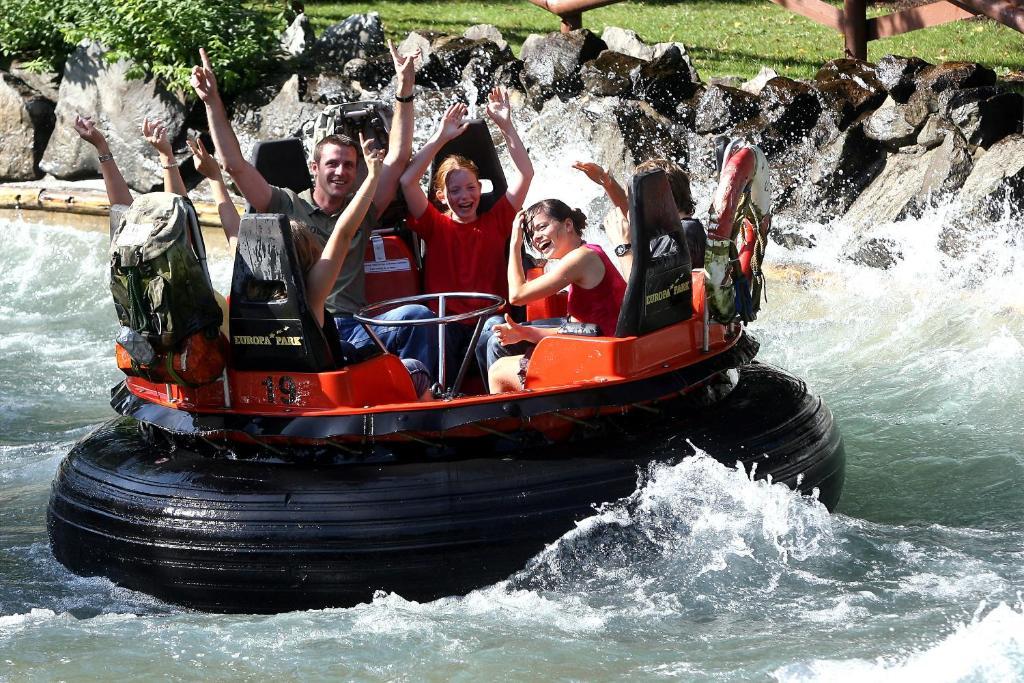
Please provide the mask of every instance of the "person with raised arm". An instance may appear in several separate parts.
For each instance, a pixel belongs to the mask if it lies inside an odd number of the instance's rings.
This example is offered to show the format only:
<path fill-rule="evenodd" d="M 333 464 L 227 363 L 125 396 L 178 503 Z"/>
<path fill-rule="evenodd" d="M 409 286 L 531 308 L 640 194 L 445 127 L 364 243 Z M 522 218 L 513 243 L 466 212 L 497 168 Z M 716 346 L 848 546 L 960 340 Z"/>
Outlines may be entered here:
<path fill-rule="evenodd" d="M 702 223 L 693 217 L 695 207 L 691 192 L 689 175 L 677 164 L 661 157 L 644 161 L 635 168 L 637 173 L 659 169 L 665 172 L 681 223 L 690 255 L 692 268 L 703 268 L 707 233 Z M 582 171 L 589 179 L 602 187 L 612 203 L 614 208 L 606 219 L 607 234 L 613 245 L 623 277 L 628 280 L 632 269 L 633 258 L 629 220 L 629 208 L 627 194 L 614 178 L 602 167 L 594 162 L 577 162 L 573 164 L 573 168 Z"/>
<path fill-rule="evenodd" d="M 508 91 L 503 88 L 496 88 L 489 94 L 486 112 L 503 136 L 513 163 L 506 192 L 487 212 L 479 213 L 481 190 L 478 168 L 473 161 L 455 154 L 442 160 L 436 173 L 432 190 L 437 201 L 446 210 L 440 211 L 431 203 L 420 185 L 420 180 L 442 147 L 466 129 L 467 106 L 459 101 L 448 107 L 436 131 L 410 162 L 400 181 L 407 207 L 407 225 L 423 238 L 427 247 L 423 289 L 427 293 L 458 292 L 478 292 L 508 297 L 505 246 L 511 235 L 514 215 L 521 208 L 535 173 L 529 155 L 512 121 Z M 475 321 L 467 321 L 467 325 L 449 325 L 448 330 L 453 343 L 449 359 L 457 363 L 466 351 Z M 475 350 L 479 366 L 486 371 L 486 350 L 492 326 L 504 320 L 500 315 L 487 320 Z M 449 313 L 461 313 L 474 307 L 472 301 L 451 301 Z"/>
<path fill-rule="evenodd" d="M 94 147 L 98 155 L 99 166 L 109 203 L 113 205 L 117 204 L 130 205 L 134 199 L 118 167 L 104 135 L 96 126 L 91 117 L 78 114 L 73 125 L 78 135 L 84 140 Z"/>
<path fill-rule="evenodd" d="M 586 216 L 578 209 L 573 209 L 558 199 L 548 199 L 536 203 L 516 217 L 510 245 L 507 272 L 510 304 L 520 305 L 539 300 L 569 287 L 568 304 L 569 321 L 595 325 L 599 334 L 610 336 L 614 334 L 627 284 L 599 245 L 586 243 L 582 237 L 586 224 Z M 489 369 L 489 386 L 491 393 L 518 391 L 524 388 L 531 349 L 544 338 L 559 333 L 558 328 L 520 325 L 506 315 L 506 322 L 494 326 L 494 338 L 510 354 L 498 358 Z M 535 279 L 527 280 L 522 261 L 522 244 L 527 240 L 545 258 L 556 261 L 555 265 Z"/>
<path fill-rule="evenodd" d="M 187 197 L 187 191 L 176 160 L 174 156 L 172 147 L 166 133 L 166 126 L 158 119 L 151 120 L 146 116 L 143 121 L 143 135 L 146 140 L 158 153 L 161 167 L 164 187 L 165 191 Z"/>
<path fill-rule="evenodd" d="M 306 223 L 325 240 L 329 238 L 341 213 L 349 203 L 357 173 L 358 151 L 356 142 L 344 135 L 331 135 L 316 143 L 310 165 L 313 178 L 313 188 L 301 193 L 270 185 L 254 166 L 244 158 L 217 87 L 216 77 L 206 49 L 200 49 L 201 65 L 194 67 L 191 76 L 192 86 L 205 107 L 216 151 L 224 168 L 231 176 L 242 195 L 256 212 L 282 213 Z M 394 199 L 399 179 L 411 152 L 413 122 L 414 54 L 403 58 L 389 42 L 398 82 L 388 151 L 384 158 L 370 207 L 349 246 L 351 257 L 345 259 L 327 301 L 327 308 L 333 316 L 341 338 L 360 348 L 373 343 L 365 329 L 352 316 L 366 304 L 363 258 L 370 232 L 376 225 L 377 217 Z M 401 357 L 419 359 L 428 367 L 436 367 L 436 340 L 426 326 L 380 326 L 373 329 L 388 349 Z M 402 306 L 379 316 L 391 320 L 428 319 L 435 315 L 425 306 Z"/>
<path fill-rule="evenodd" d="M 240 222 L 239 213 L 228 192 L 219 163 L 208 151 L 200 138 L 196 136 L 195 140 L 187 139 L 186 143 L 193 155 L 193 162 L 197 171 L 209 180 L 217 207 L 219 218 L 231 251 L 235 252 Z"/>

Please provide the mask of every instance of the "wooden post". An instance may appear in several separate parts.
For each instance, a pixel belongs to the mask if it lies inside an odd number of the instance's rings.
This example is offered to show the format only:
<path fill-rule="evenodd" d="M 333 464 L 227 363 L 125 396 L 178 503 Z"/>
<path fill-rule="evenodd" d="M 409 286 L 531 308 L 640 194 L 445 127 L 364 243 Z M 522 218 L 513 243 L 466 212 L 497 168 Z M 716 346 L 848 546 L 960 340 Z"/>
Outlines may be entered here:
<path fill-rule="evenodd" d="M 867 60 L 867 40 L 866 31 L 867 25 L 865 0 L 844 0 L 843 25 L 845 41 L 845 57 L 863 60 Z"/>
<path fill-rule="evenodd" d="M 565 33 L 582 28 L 582 11 L 577 11 L 561 15 L 560 14 L 561 24 L 561 32 Z"/>

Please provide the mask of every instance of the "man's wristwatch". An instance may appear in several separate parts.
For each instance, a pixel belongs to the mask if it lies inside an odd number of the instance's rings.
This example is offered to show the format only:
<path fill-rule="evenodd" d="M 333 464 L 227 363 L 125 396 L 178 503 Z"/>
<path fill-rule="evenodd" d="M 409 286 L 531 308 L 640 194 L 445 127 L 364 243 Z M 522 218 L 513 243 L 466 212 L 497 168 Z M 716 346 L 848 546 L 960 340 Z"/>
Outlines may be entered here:
<path fill-rule="evenodd" d="M 631 243 L 625 243 L 619 245 L 615 247 L 614 252 L 617 257 L 623 257 L 631 251 L 632 247 Z"/>

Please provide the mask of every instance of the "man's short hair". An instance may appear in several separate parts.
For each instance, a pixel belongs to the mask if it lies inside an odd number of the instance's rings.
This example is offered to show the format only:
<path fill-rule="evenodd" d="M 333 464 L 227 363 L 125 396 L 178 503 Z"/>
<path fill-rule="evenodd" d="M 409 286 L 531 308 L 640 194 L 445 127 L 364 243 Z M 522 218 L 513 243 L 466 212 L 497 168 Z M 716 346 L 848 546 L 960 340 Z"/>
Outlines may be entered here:
<path fill-rule="evenodd" d="M 352 147 L 358 155 L 359 147 L 355 140 L 348 136 L 343 134 L 333 134 L 325 137 L 316 143 L 313 152 L 313 162 L 319 163 L 323 147 L 329 144 L 332 144 L 341 147 Z"/>
<path fill-rule="evenodd" d="M 661 158 L 655 158 L 639 164 L 636 168 L 637 173 L 658 169 L 663 170 L 666 174 L 677 210 L 681 213 L 692 215 L 695 210 L 690 188 L 690 180 L 688 174 L 674 162 Z"/>

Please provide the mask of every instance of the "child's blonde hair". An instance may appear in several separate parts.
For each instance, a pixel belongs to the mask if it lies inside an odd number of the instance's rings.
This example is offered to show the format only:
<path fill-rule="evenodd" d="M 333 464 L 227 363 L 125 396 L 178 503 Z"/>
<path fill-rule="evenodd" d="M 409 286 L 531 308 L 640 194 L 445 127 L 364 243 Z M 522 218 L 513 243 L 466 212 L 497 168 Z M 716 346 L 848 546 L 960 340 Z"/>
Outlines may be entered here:
<path fill-rule="evenodd" d="M 452 155 L 445 158 L 438 167 L 437 171 L 434 178 L 433 188 L 435 192 L 435 196 L 439 196 L 443 194 L 446 188 L 447 177 L 453 172 L 457 170 L 464 170 L 473 174 L 474 178 L 479 180 L 480 174 L 478 166 L 471 160 L 461 155 Z"/>
<path fill-rule="evenodd" d="M 311 227 L 300 221 L 289 219 L 293 243 L 300 268 L 305 277 L 320 258 L 326 243 Z"/>

